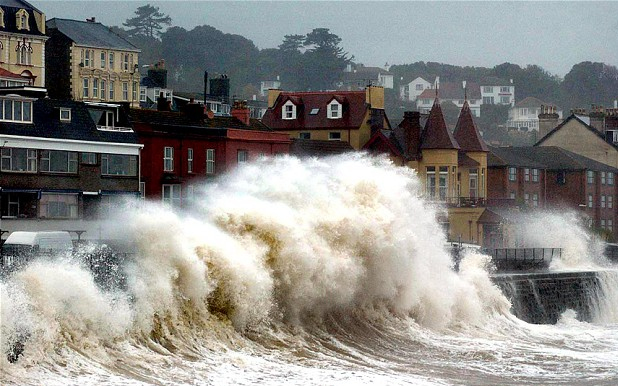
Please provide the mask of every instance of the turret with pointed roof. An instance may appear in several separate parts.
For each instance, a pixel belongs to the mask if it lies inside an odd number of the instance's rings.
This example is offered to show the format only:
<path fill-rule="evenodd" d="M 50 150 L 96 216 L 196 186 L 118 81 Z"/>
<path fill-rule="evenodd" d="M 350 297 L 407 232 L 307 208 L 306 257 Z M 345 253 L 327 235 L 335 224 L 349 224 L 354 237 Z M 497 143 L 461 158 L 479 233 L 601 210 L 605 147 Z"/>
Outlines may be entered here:
<path fill-rule="evenodd" d="M 434 149 L 460 149 L 459 145 L 446 125 L 438 98 L 436 98 L 430 112 L 422 134 L 421 145 L 421 150 Z"/>
<path fill-rule="evenodd" d="M 466 100 L 461 110 L 454 132 L 454 138 L 460 146 L 461 150 L 467 152 L 488 152 L 488 147 L 482 139 L 473 119 L 472 113 L 467 100 Z"/>

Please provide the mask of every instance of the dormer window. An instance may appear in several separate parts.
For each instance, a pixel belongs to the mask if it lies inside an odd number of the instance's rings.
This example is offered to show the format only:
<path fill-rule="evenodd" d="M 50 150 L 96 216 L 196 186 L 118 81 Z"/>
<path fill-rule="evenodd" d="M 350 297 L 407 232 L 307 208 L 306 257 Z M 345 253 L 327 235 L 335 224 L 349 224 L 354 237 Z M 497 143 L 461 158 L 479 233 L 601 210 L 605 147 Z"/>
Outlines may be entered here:
<path fill-rule="evenodd" d="M 29 30 L 28 13 L 24 9 L 20 9 L 16 14 L 16 19 L 17 29 L 22 30 Z"/>
<path fill-rule="evenodd" d="M 2 8 L 0 8 L 0 27 L 5 27 L 4 16 L 4 12 Z"/>
<path fill-rule="evenodd" d="M 283 105 L 282 112 L 282 119 L 287 120 L 296 119 L 296 106 L 292 101 L 288 101 Z"/>
<path fill-rule="evenodd" d="M 340 119 L 342 116 L 342 105 L 338 102 L 335 99 L 328 104 L 327 109 L 327 118 L 332 119 Z"/>
<path fill-rule="evenodd" d="M 60 121 L 65 122 L 70 122 L 71 120 L 71 109 L 67 108 L 60 108 Z"/>

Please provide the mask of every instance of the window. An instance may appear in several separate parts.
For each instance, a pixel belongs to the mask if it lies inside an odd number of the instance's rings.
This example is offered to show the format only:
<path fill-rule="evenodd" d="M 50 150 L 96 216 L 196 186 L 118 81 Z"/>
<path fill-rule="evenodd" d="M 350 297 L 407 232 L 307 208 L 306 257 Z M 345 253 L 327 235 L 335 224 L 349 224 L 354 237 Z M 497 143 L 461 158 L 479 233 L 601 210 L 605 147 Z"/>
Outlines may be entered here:
<path fill-rule="evenodd" d="M 339 132 L 329 132 L 329 140 L 335 141 L 340 141 L 341 139 L 341 133 Z"/>
<path fill-rule="evenodd" d="M 430 166 L 426 167 L 426 188 L 427 196 L 432 199 L 435 199 L 436 191 L 436 180 L 435 167 L 433 166 Z"/>
<path fill-rule="evenodd" d="M 17 58 L 17 64 L 28 65 L 32 64 L 32 54 L 33 50 L 31 44 L 23 42 L 18 42 L 16 46 Z"/>
<path fill-rule="evenodd" d="M 78 198 L 77 194 L 60 194 L 42 193 L 39 203 L 39 216 L 43 218 L 78 218 Z"/>
<path fill-rule="evenodd" d="M 91 50 L 87 50 L 89 49 L 85 50 L 84 63 L 84 67 L 90 67 L 91 65 Z"/>
<path fill-rule="evenodd" d="M 524 200 L 526 204 L 529 204 L 529 200 L 530 198 L 528 193 L 524 193 Z"/>
<path fill-rule="evenodd" d="M 27 101 L 11 99 L 4 99 L 0 98 L 0 120 L 5 121 L 19 122 L 32 123 L 32 101 Z"/>
<path fill-rule="evenodd" d="M 514 167 L 509 167 L 509 171 L 508 175 L 509 181 L 517 181 L 517 169 Z"/>
<path fill-rule="evenodd" d="M 41 150 L 41 172 L 67 173 L 77 173 L 78 154 L 75 152 L 48 150 Z"/>
<path fill-rule="evenodd" d="M 593 196 L 594 195 L 590 194 L 588 196 L 588 208 L 593 208 Z"/>
<path fill-rule="evenodd" d="M 503 104 L 509 104 L 510 102 L 510 97 L 508 96 L 501 96 L 500 99 L 500 103 Z"/>
<path fill-rule="evenodd" d="M 283 106 L 282 117 L 285 120 L 296 119 L 296 107 L 291 101 L 287 101 Z"/>
<path fill-rule="evenodd" d="M 494 104 L 494 97 L 492 96 L 490 97 L 483 97 L 483 104 Z"/>
<path fill-rule="evenodd" d="M 142 102 L 146 102 L 147 100 L 146 92 L 146 88 L 140 88 L 140 101 Z"/>
<path fill-rule="evenodd" d="M 244 163 L 248 161 L 248 151 L 246 150 L 238 150 L 237 155 L 237 161 L 240 165 L 240 163 Z"/>
<path fill-rule="evenodd" d="M 109 54 L 109 69 L 112 70 L 114 69 L 114 54 L 115 53 L 111 52 Z"/>
<path fill-rule="evenodd" d="M 1 147 L 1 164 L 0 168 L 2 171 L 23 172 L 37 172 L 37 151 L 33 149 L 15 148 L 11 148 Z"/>
<path fill-rule="evenodd" d="M 188 173 L 192 173 L 193 171 L 193 150 L 192 148 L 188 148 L 187 153 L 188 151 L 187 158 L 187 171 Z"/>
<path fill-rule="evenodd" d="M 173 151 L 173 147 L 164 147 L 164 158 L 163 156 L 164 164 L 164 171 L 173 171 Z"/>
<path fill-rule="evenodd" d="M 215 172 L 215 149 L 207 149 L 206 152 L 206 174 L 214 174 Z"/>
<path fill-rule="evenodd" d="M 299 138 L 302 139 L 311 139 L 311 135 L 310 132 L 300 132 L 299 134 Z"/>
<path fill-rule="evenodd" d="M 101 154 L 101 175 L 124 176 L 137 176 L 137 156 L 112 154 Z"/>
<path fill-rule="evenodd" d="M 506 93 L 510 92 L 510 87 L 506 86 L 501 86 L 500 88 L 500 92 L 502 93 Z"/>
<path fill-rule="evenodd" d="M 125 71 L 128 71 L 129 67 L 129 54 L 121 54 L 122 59 L 123 61 L 123 65 L 122 63 L 123 68 L 121 68 Z"/>
<path fill-rule="evenodd" d="M 145 199 L 145 182 L 140 182 L 139 185 L 140 198 L 143 199 Z"/>
<path fill-rule="evenodd" d="M 101 68 L 105 68 L 106 66 L 106 54 L 105 52 L 101 52 L 100 55 L 100 66 Z"/>
<path fill-rule="evenodd" d="M 62 121 L 66 121 L 70 122 L 71 120 L 71 109 L 65 108 L 60 108 L 60 120 Z"/>
<path fill-rule="evenodd" d="M 510 192 L 509 197 L 512 201 L 513 200 L 517 197 L 516 196 L 515 192 Z"/>
<path fill-rule="evenodd" d="M 99 79 L 95 78 L 94 80 L 93 78 L 93 90 L 92 95 L 94 98 L 98 98 L 99 92 Z"/>
<path fill-rule="evenodd" d="M 83 81 L 83 98 L 88 98 L 89 96 L 89 80 L 88 78 L 84 78 Z"/>
<path fill-rule="evenodd" d="M 446 201 L 448 192 L 448 166 L 440 166 L 439 169 L 439 196 L 440 200 L 445 201 Z"/>
<path fill-rule="evenodd" d="M 594 184 L 595 180 L 594 182 L 595 176 L 595 172 L 593 171 L 587 171 L 587 183 L 590 184 Z"/>
<path fill-rule="evenodd" d="M 613 232 L 613 221 L 612 219 L 608 219 L 607 222 L 607 230 L 610 230 L 608 231 Z"/>
<path fill-rule="evenodd" d="M 601 174 L 601 185 L 605 185 L 606 183 L 606 172 L 602 171 Z"/>
<path fill-rule="evenodd" d="M 600 206 L 601 208 L 605 208 L 606 206 L 606 196 L 604 195 L 603 194 L 600 198 Z"/>
<path fill-rule="evenodd" d="M 312 115 L 316 115 L 318 114 L 320 109 L 318 108 L 313 108 L 310 112 L 309 114 Z"/>
<path fill-rule="evenodd" d="M 172 184 L 168 185 L 164 184 L 162 187 L 162 201 L 166 204 L 173 206 L 179 207 L 181 204 L 181 185 L 177 184 Z"/>
<path fill-rule="evenodd" d="M 132 101 L 136 101 L 137 99 L 137 91 L 139 87 L 137 82 L 133 82 L 132 95 Z"/>
<path fill-rule="evenodd" d="M 472 198 L 476 198 L 478 195 L 478 169 L 470 169 L 469 174 L 469 196 Z"/>
<path fill-rule="evenodd" d="M 327 111 L 327 118 L 332 119 L 338 119 L 342 117 L 341 110 L 341 104 L 339 104 L 335 99 L 328 104 Z"/>
<path fill-rule="evenodd" d="M 530 181 L 530 169 L 528 168 L 524 168 L 524 181 Z"/>
<path fill-rule="evenodd" d="M 188 185 L 187 188 L 186 198 L 190 201 L 192 201 L 194 198 L 194 186 L 192 185 Z"/>
<path fill-rule="evenodd" d="M 532 181 L 535 182 L 539 182 L 539 169 L 533 168 L 532 171 Z"/>
<path fill-rule="evenodd" d="M 613 207 L 613 195 L 608 195 L 607 198 L 607 208 L 612 209 Z"/>
<path fill-rule="evenodd" d="M 614 184 L 614 173 L 612 172 L 608 172 L 607 175 L 607 185 L 613 186 Z"/>
<path fill-rule="evenodd" d="M 5 27 L 4 16 L 4 12 L 0 7 L 0 27 Z"/>
<path fill-rule="evenodd" d="M 17 29 L 22 30 L 29 30 L 29 16 L 27 11 L 23 9 L 20 9 L 20 10 L 16 12 L 16 21 Z"/>
<path fill-rule="evenodd" d="M 520 108 L 520 115 L 524 116 L 528 115 L 528 110 L 529 112 L 528 108 Z"/>
<path fill-rule="evenodd" d="M 96 165 L 97 163 L 97 157 L 96 153 L 86 152 L 82 153 L 81 154 L 81 164 L 92 165 Z"/>
<path fill-rule="evenodd" d="M 557 174 L 556 183 L 559 185 L 564 185 L 566 182 L 566 172 L 562 171 L 559 171 Z"/>
<path fill-rule="evenodd" d="M 106 82 L 105 80 L 101 80 L 101 88 L 100 93 L 101 99 L 105 99 L 106 95 Z"/>
<path fill-rule="evenodd" d="M 415 86 L 415 90 L 420 91 L 424 90 L 424 85 L 422 84 L 416 84 Z"/>
<path fill-rule="evenodd" d="M 109 88 L 109 100 L 114 100 L 114 90 L 115 86 L 114 81 L 110 81 Z"/>
<path fill-rule="evenodd" d="M 538 195 L 537 193 L 534 193 L 532 199 L 532 205 L 533 207 L 537 207 L 539 206 L 539 202 Z"/>
<path fill-rule="evenodd" d="M 483 88 L 483 92 L 486 93 L 493 93 L 493 87 L 491 86 L 484 86 Z"/>
<path fill-rule="evenodd" d="M 128 82 L 122 82 L 122 97 L 124 101 L 127 101 L 128 99 L 128 91 L 129 93 L 128 86 Z"/>

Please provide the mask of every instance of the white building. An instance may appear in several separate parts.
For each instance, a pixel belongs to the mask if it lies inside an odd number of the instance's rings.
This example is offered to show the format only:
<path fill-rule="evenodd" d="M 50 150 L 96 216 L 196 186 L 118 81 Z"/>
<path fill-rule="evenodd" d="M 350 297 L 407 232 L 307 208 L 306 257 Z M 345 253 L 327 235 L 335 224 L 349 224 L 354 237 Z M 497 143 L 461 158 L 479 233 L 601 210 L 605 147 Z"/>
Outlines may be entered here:
<path fill-rule="evenodd" d="M 339 85 L 344 89 L 349 91 L 364 90 L 368 85 L 379 86 L 388 89 L 393 89 L 394 87 L 393 74 L 386 69 L 375 67 L 367 67 L 361 64 L 355 66 L 349 65 L 344 72 L 343 80 Z"/>
<path fill-rule="evenodd" d="M 480 88 L 482 100 L 482 104 L 507 105 L 513 106 L 515 103 L 515 88 L 511 79 L 510 81 L 506 81 L 499 79 L 488 79 L 480 83 Z"/>
<path fill-rule="evenodd" d="M 280 77 L 278 75 L 276 80 L 271 80 L 261 81 L 260 86 L 260 96 L 263 97 L 267 97 L 268 95 L 268 90 L 271 89 L 280 89 L 281 87 Z"/>
<path fill-rule="evenodd" d="M 510 108 L 508 114 L 507 127 L 513 127 L 521 130 L 528 131 L 532 130 L 539 131 L 539 119 L 538 117 L 540 113 L 542 105 L 548 106 L 549 104 L 533 97 L 527 97 Z M 563 114 L 562 110 L 556 110 L 560 120 L 563 118 Z"/>
<path fill-rule="evenodd" d="M 442 83 L 439 83 L 437 96 L 438 96 L 441 102 L 451 102 L 459 108 L 462 108 L 466 97 L 472 114 L 476 117 L 480 117 L 480 107 L 482 103 L 479 85 L 471 82 L 467 82 L 465 92 L 462 83 L 455 83 L 446 82 Z M 436 97 L 436 91 L 434 87 L 429 89 L 425 89 L 418 97 L 416 101 L 417 110 L 423 113 L 429 113 Z"/>
<path fill-rule="evenodd" d="M 418 97 L 424 90 L 433 88 L 432 84 L 421 77 L 417 77 L 417 78 L 408 83 L 400 85 L 399 90 L 400 100 L 407 102 L 411 102 L 416 101 Z"/>

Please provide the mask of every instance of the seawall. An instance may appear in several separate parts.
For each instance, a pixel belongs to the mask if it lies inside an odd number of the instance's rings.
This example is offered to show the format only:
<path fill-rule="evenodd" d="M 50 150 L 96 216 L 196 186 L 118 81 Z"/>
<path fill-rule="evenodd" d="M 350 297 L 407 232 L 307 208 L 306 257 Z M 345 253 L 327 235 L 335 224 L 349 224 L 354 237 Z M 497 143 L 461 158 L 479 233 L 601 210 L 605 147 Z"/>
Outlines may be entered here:
<path fill-rule="evenodd" d="M 595 271 L 583 271 L 581 272 L 549 272 L 527 273 L 500 273 L 492 275 L 492 280 L 503 292 L 511 302 L 512 306 L 511 310 L 516 317 L 530 323 L 541 324 L 555 324 L 563 312 L 569 309 L 574 310 L 577 314 L 577 319 L 581 321 L 590 321 L 595 300 L 600 289 L 599 277 Z"/>

